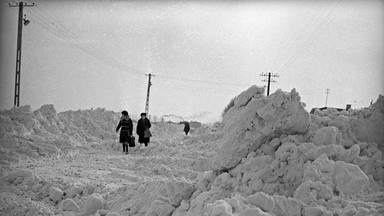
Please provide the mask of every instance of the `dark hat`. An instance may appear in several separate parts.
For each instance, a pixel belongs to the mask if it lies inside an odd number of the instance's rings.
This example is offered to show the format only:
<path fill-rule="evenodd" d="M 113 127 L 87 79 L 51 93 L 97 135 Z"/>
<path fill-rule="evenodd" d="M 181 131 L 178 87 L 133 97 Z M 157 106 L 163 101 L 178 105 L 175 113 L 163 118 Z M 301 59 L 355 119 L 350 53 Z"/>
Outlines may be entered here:
<path fill-rule="evenodd" d="M 141 113 L 140 116 L 146 116 L 146 113 Z"/>
<path fill-rule="evenodd" d="M 123 114 L 121 115 L 127 116 L 128 114 L 129 113 L 125 110 L 121 112 Z"/>

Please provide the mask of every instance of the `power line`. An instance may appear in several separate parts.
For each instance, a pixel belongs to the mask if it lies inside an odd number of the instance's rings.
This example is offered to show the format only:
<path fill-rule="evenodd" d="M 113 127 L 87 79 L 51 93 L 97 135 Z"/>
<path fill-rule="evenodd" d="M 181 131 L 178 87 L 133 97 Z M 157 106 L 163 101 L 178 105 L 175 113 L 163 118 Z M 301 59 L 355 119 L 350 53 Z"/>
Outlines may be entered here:
<path fill-rule="evenodd" d="M 106 63 L 120 70 L 126 71 L 127 69 L 141 74 L 138 70 L 131 67 L 129 67 L 117 60 L 94 47 L 92 46 L 87 45 L 83 43 L 69 33 L 59 28 L 53 28 L 57 25 L 52 26 L 52 24 L 47 22 L 37 15 L 35 18 L 38 19 L 43 28 L 59 37 L 77 48 L 90 55 L 105 63 Z"/>
<path fill-rule="evenodd" d="M 125 64 L 93 46 L 86 44 L 82 43 L 79 39 L 80 37 L 78 36 L 66 27 L 56 20 L 50 15 L 46 12 L 37 4 L 37 10 L 33 10 L 33 16 L 43 28 L 50 32 L 79 49 L 87 54 L 92 56 L 99 60 L 116 68 L 124 72 L 128 71 L 133 72 L 137 74 L 143 75 L 144 73 L 137 69 L 126 65 Z"/>
<path fill-rule="evenodd" d="M 55 25 L 55 21 L 51 17 L 47 17 L 37 10 L 34 10 L 32 14 L 38 24 L 43 28 L 49 32 L 64 40 L 77 48 L 90 55 L 106 63 L 111 64 L 112 59 L 110 59 L 97 49 L 83 44 L 79 41 L 77 36 L 73 33 L 60 24 Z M 249 85 L 229 83 L 216 82 L 199 80 L 185 79 L 178 79 L 180 80 L 192 82 L 208 83 L 213 84 L 228 85 L 249 86 Z M 177 78 L 166 76 L 161 76 L 164 78 L 173 79 L 177 79 Z M 147 108 L 149 106 L 146 106 L 146 110 Z M 191 91 L 195 91 L 195 89 Z"/>
<path fill-rule="evenodd" d="M 79 41 L 77 36 L 73 33 L 64 27 L 60 24 L 56 24 L 52 19 L 54 18 L 48 18 L 39 11 L 35 9 L 31 13 L 34 20 L 38 25 L 35 26 L 40 27 L 49 32 L 68 43 L 89 55 L 94 57 L 102 62 L 106 63 L 126 72 L 126 65 L 122 65 L 116 60 L 111 57 L 107 56 L 101 51 L 94 47 L 85 45 Z M 52 38 L 56 39 L 55 37 Z"/>
<path fill-rule="evenodd" d="M 161 75 L 157 75 L 158 77 L 163 78 L 171 79 L 175 80 L 179 80 L 191 82 L 206 83 L 213 84 L 224 85 L 228 85 L 245 86 L 249 86 L 251 85 L 241 84 L 233 83 L 217 82 L 212 81 L 198 80 L 182 78 L 179 78 L 167 76 Z"/>
<path fill-rule="evenodd" d="M 108 64 L 116 64 L 115 60 L 111 59 L 102 52 L 94 47 L 85 45 L 80 42 L 77 35 L 73 33 L 67 28 L 58 22 L 38 5 L 37 4 L 37 8 L 34 12 L 34 17 L 43 28 L 62 39 L 79 49 L 88 54 Z M 229 83 L 198 80 L 189 79 L 166 76 L 159 75 L 160 78 L 164 78 L 183 81 L 205 83 L 221 85 L 249 86 L 250 85 L 243 84 Z M 119 65 L 120 69 L 125 65 L 120 65 L 118 61 L 117 65 Z"/>
<path fill-rule="evenodd" d="M 315 25 L 312 23 L 316 23 L 320 16 L 319 15 L 324 9 L 320 10 L 317 10 L 315 14 L 311 13 L 311 17 L 309 19 L 305 19 L 301 28 L 295 32 L 298 32 L 292 37 L 291 37 L 284 41 L 283 45 L 278 47 L 282 47 L 282 50 L 286 50 L 286 53 L 292 53 L 291 50 L 291 49 L 295 47 L 295 44 L 293 42 L 302 40 L 302 39 L 306 34 L 309 29 Z M 274 60 L 271 65 L 273 71 L 276 71 L 277 69 L 276 65 L 280 59 L 277 59 L 279 58 L 275 56 Z"/>
<path fill-rule="evenodd" d="M 111 57 L 106 55 L 100 51 L 96 50 L 92 47 L 85 45 L 81 42 L 76 39 L 69 38 L 69 37 L 64 34 L 61 34 L 55 31 L 55 29 L 52 29 L 50 25 L 48 25 L 43 21 L 40 20 L 36 22 L 41 25 L 41 27 L 64 40 L 66 42 L 75 47 L 89 55 L 92 56 L 100 61 L 105 63 L 113 67 L 118 69 L 118 70 L 126 72 L 128 70 L 132 72 L 132 71 L 137 73 L 135 74 L 141 74 L 139 70 L 129 67 L 129 69 L 128 67 L 117 60 Z"/>
<path fill-rule="evenodd" d="M 168 89 L 183 90 L 193 92 L 202 92 L 207 93 L 207 91 L 215 91 L 215 93 L 226 94 L 224 95 L 232 94 L 239 90 L 234 90 L 232 91 L 228 89 L 224 89 L 220 88 L 220 89 L 211 88 L 207 88 L 192 86 L 183 85 L 183 86 L 172 85 L 164 84 L 158 83 L 160 84 L 156 84 L 155 87 L 159 87 Z"/>
<path fill-rule="evenodd" d="M 285 40 L 284 46 L 289 50 L 291 50 L 294 46 L 292 42 L 298 40 L 302 38 L 303 32 L 307 31 L 309 33 L 307 37 L 303 38 L 304 42 L 301 44 L 305 44 L 301 47 L 305 47 L 309 41 L 313 39 L 314 33 L 315 33 L 322 27 L 326 26 L 329 22 L 329 17 L 333 10 L 329 11 L 324 19 L 321 20 L 322 15 L 319 14 L 325 14 L 326 11 L 323 7 L 322 9 L 318 11 L 315 15 L 312 15 L 312 19 L 308 19 L 308 22 L 306 19 L 306 23 L 302 29 L 304 30 L 299 32 L 301 33 L 296 35 L 295 37 L 290 39 L 291 40 Z M 168 77 L 164 76 L 164 77 L 177 80 L 181 80 L 194 82 L 207 83 L 218 84 L 229 85 L 250 86 L 248 85 L 229 83 L 223 83 L 207 81 L 197 80 L 186 79 L 180 78 Z M 293 53 L 292 53 L 283 64 L 282 63 L 279 69 L 276 70 L 280 71 L 284 68 L 297 56 L 299 52 L 298 51 Z M 315 26 L 315 28 L 311 31 L 310 25 L 311 26 Z M 278 61 L 277 60 L 276 58 L 274 62 Z M 316 25 L 312 24 L 316 22 Z M 326 22 L 326 23 L 324 26 L 324 22 Z M 273 80 L 272 82 L 277 82 Z M 271 65 L 274 66 L 275 64 Z M 159 77 L 161 76 L 160 74 Z"/>
<path fill-rule="evenodd" d="M 333 12 L 334 8 L 341 4 L 341 1 L 336 2 L 338 3 L 333 4 L 331 9 L 326 14 L 324 8 L 318 12 L 316 14 L 314 18 L 312 19 L 314 20 L 312 23 L 317 23 L 316 24 L 312 24 L 312 26 L 315 26 L 311 32 L 309 27 L 308 30 L 309 35 L 307 37 L 303 38 L 304 42 L 303 42 L 301 47 L 298 48 L 296 52 L 291 52 L 292 54 L 287 59 L 280 67 L 276 69 L 276 71 L 281 72 L 285 68 L 298 56 L 300 52 L 298 52 L 307 46 L 313 43 L 308 43 L 314 39 L 315 35 L 317 36 L 319 34 L 314 34 L 319 31 L 319 29 L 323 28 L 329 24 L 330 22 L 330 16 Z M 321 20 L 319 20 L 319 18 L 324 16 L 317 15 L 321 13 L 325 14 L 325 18 Z M 299 35 L 304 35 L 301 30 Z M 293 45 L 289 46 L 293 48 Z M 311 24 L 311 23 L 311 22 L 308 23 Z"/>
<path fill-rule="evenodd" d="M 11 3 L 9 1 L 3 0 L 3 2 L 9 6 L 11 6 Z M 19 4 L 18 3 L 12 0 L 13 4 L 15 5 Z M 34 3 L 32 2 L 31 2 L 32 4 Z"/>
<path fill-rule="evenodd" d="M 6 4 L 7 4 L 8 7 L 10 4 L 11 3 L 5 0 L 2 1 Z"/>
<path fill-rule="evenodd" d="M 53 34 L 62 39 L 66 42 L 78 49 L 91 56 L 92 56 L 100 61 L 112 66 L 115 67 L 120 70 L 125 70 L 119 66 L 115 64 L 109 59 L 105 56 L 93 50 L 74 39 L 70 38 L 64 34 L 61 34 L 55 31 L 55 29 L 52 29 L 50 25 L 41 20 L 38 17 L 30 16 L 34 18 L 34 21 L 47 31 Z"/>
<path fill-rule="evenodd" d="M 317 11 L 316 15 L 312 15 L 311 19 L 306 19 L 307 21 L 306 23 L 299 32 L 296 36 L 295 38 L 291 39 L 291 41 L 286 45 L 289 45 L 286 53 L 289 53 L 290 55 L 287 59 L 286 61 L 281 64 L 280 68 L 275 67 L 275 71 L 281 72 L 282 69 L 286 67 L 286 65 L 290 62 L 297 56 L 298 52 L 299 51 L 293 52 L 292 53 L 292 48 L 297 48 L 292 41 L 304 41 L 302 44 L 302 48 L 306 46 L 305 44 L 311 36 L 311 30 L 314 25 L 317 30 L 318 24 L 319 26 L 320 18 L 321 18 L 325 12 L 324 6 L 322 9 Z"/>
<path fill-rule="evenodd" d="M 47 23 L 40 18 L 33 14 L 31 17 L 34 18 L 34 21 L 47 31 L 59 37 L 76 48 L 97 59 L 107 64 L 117 67 L 116 65 L 115 65 L 103 55 L 90 49 L 86 46 L 82 45 L 81 42 L 78 41 L 69 37 L 64 33 L 65 34 L 60 34 L 57 29 L 54 29 Z M 118 67 L 119 71 L 122 68 Z"/>

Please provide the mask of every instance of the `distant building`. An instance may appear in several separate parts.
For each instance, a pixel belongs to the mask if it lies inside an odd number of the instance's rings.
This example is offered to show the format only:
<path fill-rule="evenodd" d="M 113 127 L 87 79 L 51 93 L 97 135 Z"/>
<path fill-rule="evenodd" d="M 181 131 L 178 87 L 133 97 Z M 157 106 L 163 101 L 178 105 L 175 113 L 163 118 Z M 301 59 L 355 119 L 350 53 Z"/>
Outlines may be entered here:
<path fill-rule="evenodd" d="M 182 117 L 170 114 L 171 115 L 164 115 L 161 117 L 161 121 L 163 122 L 167 122 L 176 123 L 184 120 L 183 119 Z"/>
<path fill-rule="evenodd" d="M 191 127 L 193 128 L 197 128 L 201 127 L 202 124 L 199 122 L 195 121 L 191 121 L 190 124 Z"/>
<path fill-rule="evenodd" d="M 315 110 L 318 109 L 321 111 L 328 109 L 334 109 L 338 111 L 342 111 L 344 110 L 349 111 L 347 110 L 351 109 L 351 104 L 347 104 L 346 107 L 347 108 L 339 108 L 329 107 L 313 108 L 311 109 L 310 114 L 314 114 Z"/>

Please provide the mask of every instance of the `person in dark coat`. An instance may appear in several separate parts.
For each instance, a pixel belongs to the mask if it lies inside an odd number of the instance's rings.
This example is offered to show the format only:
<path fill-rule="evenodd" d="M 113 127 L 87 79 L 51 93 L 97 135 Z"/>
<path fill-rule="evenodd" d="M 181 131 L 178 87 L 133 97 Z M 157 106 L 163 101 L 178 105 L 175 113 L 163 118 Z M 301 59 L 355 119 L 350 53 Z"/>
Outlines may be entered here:
<path fill-rule="evenodd" d="M 190 126 L 188 122 L 184 122 L 184 131 L 187 136 L 188 134 L 188 133 L 190 130 Z"/>
<path fill-rule="evenodd" d="M 123 152 L 125 152 L 125 154 L 128 154 L 128 145 L 130 141 L 132 134 L 133 129 L 133 125 L 132 121 L 129 117 L 128 112 L 124 110 L 123 112 L 122 110 L 122 115 L 116 130 L 117 133 L 121 127 L 120 133 L 120 137 L 119 142 L 122 143 L 123 148 Z"/>
<path fill-rule="evenodd" d="M 141 145 L 143 142 L 145 146 L 148 146 L 148 144 L 150 141 L 150 134 L 149 129 L 151 126 L 151 124 L 149 120 L 146 116 L 146 113 L 141 113 L 141 117 L 138 121 L 137 125 L 136 132 L 139 137 L 138 141 Z M 148 130 L 147 131 L 147 132 L 144 131 Z"/>

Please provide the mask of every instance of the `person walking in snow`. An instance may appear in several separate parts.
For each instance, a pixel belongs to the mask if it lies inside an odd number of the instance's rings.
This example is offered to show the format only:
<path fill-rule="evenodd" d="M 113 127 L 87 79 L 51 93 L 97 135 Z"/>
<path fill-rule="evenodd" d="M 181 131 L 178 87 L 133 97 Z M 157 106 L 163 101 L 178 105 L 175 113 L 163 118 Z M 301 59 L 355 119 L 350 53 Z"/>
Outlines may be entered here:
<path fill-rule="evenodd" d="M 190 130 L 190 126 L 188 122 L 184 122 L 184 131 L 187 136 L 188 134 L 188 133 Z"/>
<path fill-rule="evenodd" d="M 149 120 L 146 116 L 146 113 L 141 113 L 141 117 L 138 121 L 137 125 L 136 132 L 139 137 L 138 141 L 141 145 L 143 142 L 145 146 L 148 146 L 148 144 L 150 141 L 151 134 L 149 130 L 149 129 L 151 126 L 151 124 Z"/>
<path fill-rule="evenodd" d="M 125 152 L 125 154 L 128 154 L 128 145 L 131 140 L 132 133 L 133 129 L 133 125 L 132 121 L 129 117 L 128 112 L 124 110 L 121 114 L 122 114 L 118 125 L 116 129 L 116 132 L 118 132 L 121 127 L 120 134 L 120 138 L 119 140 L 123 147 L 123 152 Z"/>

